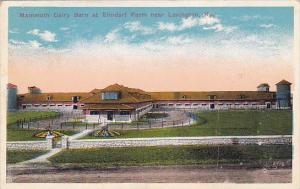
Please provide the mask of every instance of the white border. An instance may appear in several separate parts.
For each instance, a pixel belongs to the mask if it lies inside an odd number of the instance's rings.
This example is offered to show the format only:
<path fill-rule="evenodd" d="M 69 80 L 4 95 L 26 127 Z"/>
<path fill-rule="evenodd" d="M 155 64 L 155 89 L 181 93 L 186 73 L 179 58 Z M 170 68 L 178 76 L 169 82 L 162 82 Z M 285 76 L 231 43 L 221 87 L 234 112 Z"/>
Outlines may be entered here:
<path fill-rule="evenodd" d="M 8 58 L 7 53 L 7 47 L 8 25 L 7 17 L 8 7 L 17 6 L 32 7 L 30 6 L 42 7 L 46 6 L 55 7 L 199 7 L 271 7 L 294 7 L 294 57 L 295 77 L 293 101 L 294 115 L 293 121 L 294 125 L 293 150 L 294 148 L 293 171 L 293 182 L 290 184 L 229 184 L 225 183 L 211 184 L 144 184 L 146 183 L 132 184 L 127 183 L 119 184 L 68 184 L 68 187 L 82 189 L 83 187 L 88 189 L 97 187 L 106 188 L 128 188 L 132 189 L 139 188 L 157 188 L 166 187 L 175 189 L 180 188 L 197 188 L 201 187 L 210 188 L 258 188 L 270 188 L 274 189 L 291 188 L 299 189 L 300 172 L 299 155 L 300 157 L 299 141 L 300 127 L 299 115 L 300 101 L 299 97 L 300 93 L 299 80 L 300 82 L 299 54 L 300 50 L 299 45 L 299 2 L 288 0 L 278 0 L 244 1 L 227 1 L 222 1 L 143 1 L 63 1 L 27 1 L 23 2 L 17 1 L 12 1 L 0 2 L 1 7 L 0 16 L 1 14 L 0 33 L 0 43 L 1 47 L 0 56 L 1 60 L 0 71 L 1 76 L 0 80 L 1 84 L 0 103 L 1 110 L 0 114 L 1 136 L 0 134 L 1 144 L 1 152 L 6 152 L 6 147 L 5 143 L 6 139 L 6 118 L 6 96 L 7 70 L 7 62 Z M 6 163 L 5 153 L 0 153 L 1 163 L 1 175 L 0 179 L 1 183 L 0 188 L 29 188 L 33 189 L 43 187 L 44 189 L 56 187 L 64 187 L 66 184 L 6 184 Z"/>

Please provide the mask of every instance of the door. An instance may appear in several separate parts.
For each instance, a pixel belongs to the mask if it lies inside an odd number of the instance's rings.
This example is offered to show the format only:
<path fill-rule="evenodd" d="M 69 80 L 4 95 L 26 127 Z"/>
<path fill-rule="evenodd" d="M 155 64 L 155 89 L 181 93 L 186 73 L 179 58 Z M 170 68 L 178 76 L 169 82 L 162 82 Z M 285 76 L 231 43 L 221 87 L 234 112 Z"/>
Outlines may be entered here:
<path fill-rule="evenodd" d="M 214 104 L 210 104 L 210 109 L 214 109 L 215 107 L 215 105 Z"/>
<path fill-rule="evenodd" d="M 107 120 L 108 120 L 112 121 L 113 119 L 113 111 L 108 111 L 107 114 Z"/>

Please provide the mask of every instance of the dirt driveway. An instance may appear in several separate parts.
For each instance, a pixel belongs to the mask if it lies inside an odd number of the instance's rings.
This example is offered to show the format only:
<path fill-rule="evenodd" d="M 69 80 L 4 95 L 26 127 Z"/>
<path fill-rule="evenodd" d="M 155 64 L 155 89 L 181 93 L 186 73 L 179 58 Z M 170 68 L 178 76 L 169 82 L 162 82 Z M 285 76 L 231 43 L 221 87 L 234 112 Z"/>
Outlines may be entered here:
<path fill-rule="evenodd" d="M 270 183 L 274 182 L 279 183 L 289 183 L 292 179 L 292 170 L 287 168 L 288 169 L 232 169 L 200 168 L 188 166 L 170 166 L 166 167 L 140 167 L 120 168 L 116 168 L 93 170 L 89 169 L 77 170 L 60 170 L 56 169 L 27 171 L 29 170 L 11 170 L 7 172 L 7 182 L 22 183 Z"/>

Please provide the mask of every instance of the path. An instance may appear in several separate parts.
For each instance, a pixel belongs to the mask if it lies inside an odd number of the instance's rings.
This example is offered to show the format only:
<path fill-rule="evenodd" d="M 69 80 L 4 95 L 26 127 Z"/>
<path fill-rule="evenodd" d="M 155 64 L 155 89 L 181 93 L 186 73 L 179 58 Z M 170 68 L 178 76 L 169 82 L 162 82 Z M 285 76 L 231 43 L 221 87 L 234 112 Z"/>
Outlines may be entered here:
<path fill-rule="evenodd" d="M 62 151 L 62 150 L 61 146 L 60 148 L 54 148 L 47 153 L 37 157 L 33 159 L 18 163 L 18 165 L 22 165 L 38 163 L 49 163 L 48 158 Z M 95 131 L 94 129 L 89 129 L 91 130 L 84 130 L 79 133 L 76 134 L 69 137 L 69 140 L 73 140 L 78 139 L 87 135 Z"/>
<path fill-rule="evenodd" d="M 7 176 L 7 182 L 22 183 L 173 183 L 249 183 L 288 183 L 292 181 L 292 169 L 288 168 L 276 169 L 249 169 L 241 168 L 237 169 L 229 168 L 204 168 L 196 166 L 157 166 L 153 167 L 138 167 L 118 168 L 94 169 L 66 170 L 49 168 L 35 169 L 28 170 L 28 169 L 9 169 Z"/>

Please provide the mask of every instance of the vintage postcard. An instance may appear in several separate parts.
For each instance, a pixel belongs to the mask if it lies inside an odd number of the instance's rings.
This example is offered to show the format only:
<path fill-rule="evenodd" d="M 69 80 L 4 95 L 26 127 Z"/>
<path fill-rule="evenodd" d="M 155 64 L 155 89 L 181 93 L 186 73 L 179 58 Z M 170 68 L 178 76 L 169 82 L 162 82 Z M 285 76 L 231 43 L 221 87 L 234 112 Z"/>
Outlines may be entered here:
<path fill-rule="evenodd" d="M 175 188 L 186 187 L 208 187 L 291 188 L 299 188 L 299 73 L 299 4 L 293 1 L 230 2 L 226 1 L 198 2 L 193 1 L 129 2 L 85 2 L 79 1 L 70 3 L 64 2 L 5 2 L 1 4 L 1 83 L 2 87 L 1 98 L 1 140 L 2 158 L 1 183 L 4 188 L 28 187 L 32 184 L 78 183 L 69 187 L 93 183 L 90 187 L 137 187 L 141 188 L 164 187 L 168 184 Z"/>

